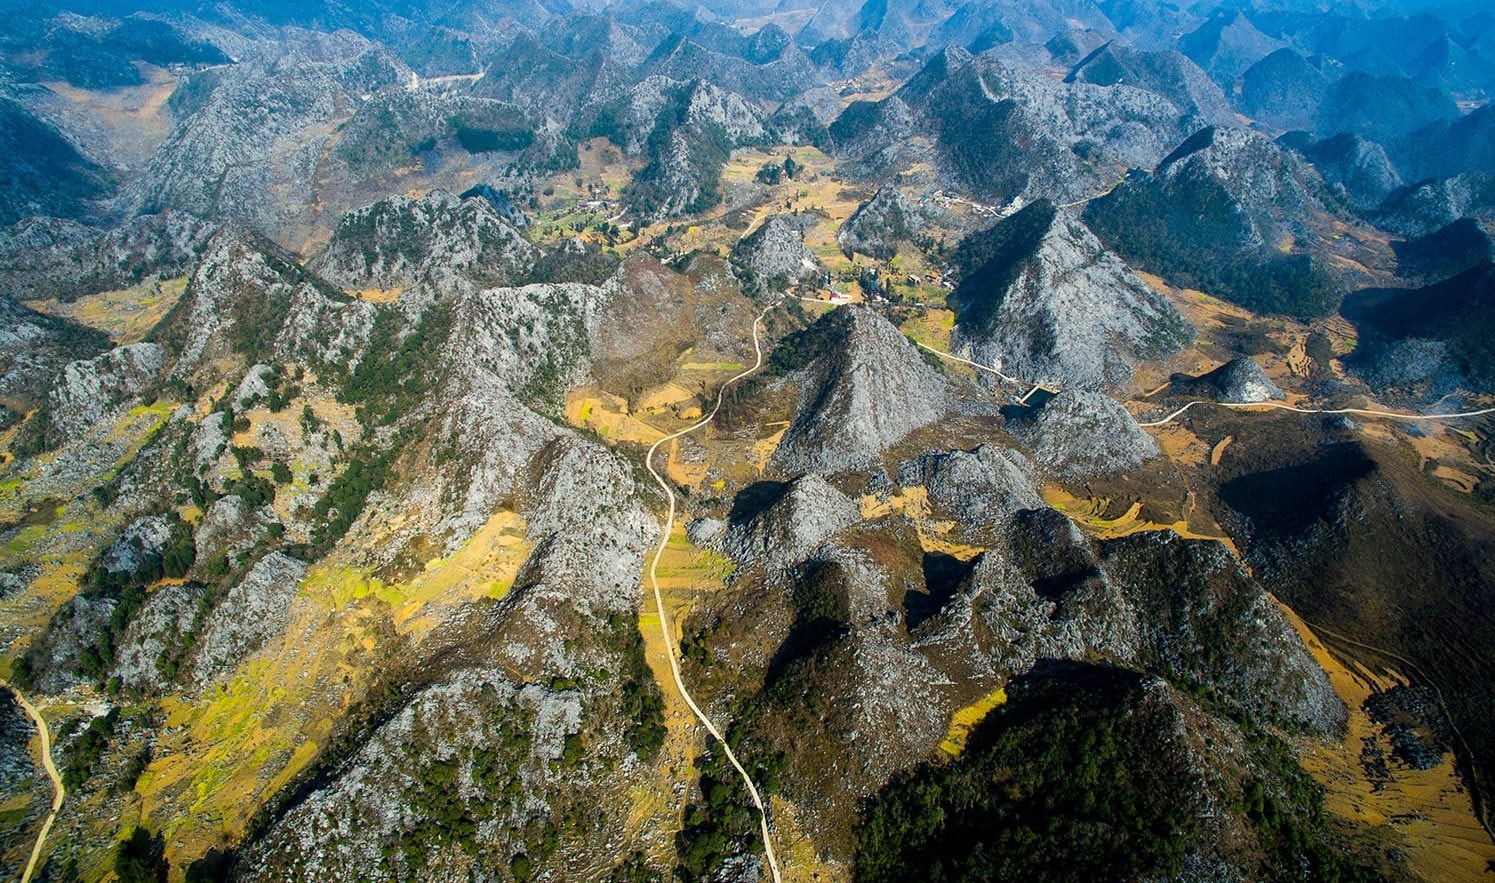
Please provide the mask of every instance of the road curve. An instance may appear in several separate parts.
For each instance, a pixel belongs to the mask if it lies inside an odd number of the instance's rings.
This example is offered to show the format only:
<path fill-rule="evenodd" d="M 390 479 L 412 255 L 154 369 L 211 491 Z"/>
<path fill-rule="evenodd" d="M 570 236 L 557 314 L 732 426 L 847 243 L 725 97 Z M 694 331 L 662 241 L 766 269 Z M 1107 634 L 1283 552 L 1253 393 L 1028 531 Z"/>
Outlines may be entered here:
<path fill-rule="evenodd" d="M 1193 400 L 1158 420 L 1138 423 L 1143 428 L 1159 427 L 1173 422 L 1193 407 L 1200 405 L 1213 405 L 1236 410 L 1269 409 L 1303 414 L 1318 415 L 1352 414 L 1410 421 L 1459 419 L 1495 414 L 1495 407 L 1454 413 L 1406 414 L 1374 409 L 1350 408 L 1326 409 L 1306 409 L 1275 402 L 1243 403 L 1219 402 L 1208 400 Z M 1023 386 L 1027 384 L 996 369 L 931 347 L 921 342 L 915 341 L 918 346 L 943 358 L 971 366 L 993 374 L 1012 385 Z"/>
<path fill-rule="evenodd" d="M 1480 416 L 1495 413 L 1495 407 L 1465 412 L 1437 414 L 1405 414 L 1373 409 L 1347 408 L 1331 409 L 1305 409 L 1274 402 L 1244 403 L 1215 402 L 1207 400 L 1195 400 L 1188 403 L 1159 420 L 1140 423 L 1142 427 L 1156 427 L 1172 422 L 1195 405 L 1215 405 L 1226 408 L 1241 410 L 1264 408 L 1303 414 L 1333 415 L 1338 414 L 1353 414 L 1411 421 L 1456 419 Z"/>
<path fill-rule="evenodd" d="M 50 730 L 42 715 L 19 691 L 4 680 L 0 680 L 0 687 L 9 688 L 23 709 L 32 719 L 37 728 L 41 743 L 43 766 L 53 785 L 54 795 L 51 810 L 39 832 L 21 879 L 21 883 L 29 883 L 32 879 L 47 837 L 63 804 L 66 791 L 61 777 L 53 761 Z"/>
<path fill-rule="evenodd" d="M 694 715 L 718 742 L 747 787 L 760 818 L 760 828 L 773 883 L 780 883 L 780 873 L 768 823 L 766 805 L 758 789 L 716 726 L 697 704 L 683 682 L 676 650 L 657 575 L 657 567 L 666 548 L 673 528 L 676 510 L 676 496 L 671 486 L 653 465 L 653 457 L 661 446 L 707 425 L 714 419 L 721 408 L 727 388 L 759 370 L 764 362 L 758 330 L 758 325 L 767 313 L 777 306 L 776 302 L 761 311 L 752 323 L 752 337 L 755 350 L 755 364 L 729 379 L 719 388 L 715 404 L 711 411 L 695 424 L 659 439 L 648 450 L 645 461 L 646 468 L 666 495 L 668 507 L 659 543 L 649 565 L 649 576 L 667 657 L 675 685 Z"/>

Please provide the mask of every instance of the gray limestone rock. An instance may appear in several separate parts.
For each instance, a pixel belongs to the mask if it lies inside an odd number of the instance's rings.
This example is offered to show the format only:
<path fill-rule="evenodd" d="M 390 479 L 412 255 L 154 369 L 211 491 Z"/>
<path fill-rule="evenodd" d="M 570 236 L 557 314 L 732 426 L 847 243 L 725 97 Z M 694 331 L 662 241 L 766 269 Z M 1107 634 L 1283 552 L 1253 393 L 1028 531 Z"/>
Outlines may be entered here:
<path fill-rule="evenodd" d="M 1117 473 L 1134 467 L 1160 454 L 1157 443 L 1119 403 L 1103 394 L 1068 388 L 1043 404 L 1008 420 L 1007 429 L 1032 455 L 1041 470 L 1066 480 Z"/>
<path fill-rule="evenodd" d="M 818 545 L 844 527 L 859 520 L 860 514 L 856 503 L 817 474 L 803 476 L 789 484 L 773 504 L 744 521 L 732 524 L 721 541 L 721 547 L 737 561 L 750 565 L 771 565 L 788 566 L 801 560 Z"/>
<path fill-rule="evenodd" d="M 800 401 L 793 420 L 773 456 L 773 464 L 790 475 L 807 472 L 829 473 L 866 466 L 912 431 L 945 415 L 950 401 L 946 382 L 887 320 L 869 308 L 855 305 L 840 308 L 823 317 L 806 333 L 821 342 L 817 358 L 789 378 L 801 389 Z"/>
<path fill-rule="evenodd" d="M 1256 403 L 1283 399 L 1283 392 L 1256 362 L 1246 357 L 1237 357 L 1200 376 L 1174 374 L 1170 381 L 1171 390 L 1182 395 L 1207 397 L 1216 401 L 1238 403 Z"/>
<path fill-rule="evenodd" d="M 95 423 L 135 400 L 136 396 L 158 378 L 166 358 L 161 347 L 152 343 L 140 343 L 116 348 L 96 358 L 69 363 L 50 395 L 52 425 L 69 438 L 77 437 Z"/>
<path fill-rule="evenodd" d="M 956 261 L 965 263 L 962 283 L 956 292 L 957 326 L 952 345 L 958 353 L 1021 379 L 1057 388 L 1107 389 L 1126 384 L 1140 363 L 1168 355 L 1191 339 L 1191 327 L 1171 303 L 1141 280 L 1076 218 L 1042 200 L 963 242 Z M 995 379 L 983 373 L 983 383 Z"/>
<path fill-rule="evenodd" d="M 192 677 L 199 683 L 204 683 L 231 669 L 268 639 L 284 630 L 289 617 L 291 601 L 296 595 L 306 571 L 306 564 L 279 552 L 273 552 L 256 562 L 240 582 L 231 588 L 203 622 L 197 650 L 191 664 Z"/>

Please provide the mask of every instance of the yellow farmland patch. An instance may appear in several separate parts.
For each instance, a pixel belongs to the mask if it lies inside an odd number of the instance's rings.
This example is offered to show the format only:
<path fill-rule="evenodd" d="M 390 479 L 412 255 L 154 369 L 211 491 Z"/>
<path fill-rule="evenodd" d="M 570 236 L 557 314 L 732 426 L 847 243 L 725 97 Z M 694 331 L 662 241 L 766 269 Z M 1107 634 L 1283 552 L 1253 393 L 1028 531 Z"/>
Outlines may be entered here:
<path fill-rule="evenodd" d="M 945 738 L 939 745 L 939 750 L 952 757 L 958 757 L 964 750 L 971 731 L 992 711 L 1007 701 L 1007 695 L 1004 687 L 1000 687 L 976 701 L 956 711 L 952 716 L 951 722 Z"/>
<path fill-rule="evenodd" d="M 184 277 L 157 282 L 153 280 L 131 288 L 83 296 L 67 303 L 49 299 L 26 300 L 26 305 L 40 312 L 64 317 L 104 332 L 120 344 L 139 343 L 165 316 L 181 297 L 187 283 Z"/>

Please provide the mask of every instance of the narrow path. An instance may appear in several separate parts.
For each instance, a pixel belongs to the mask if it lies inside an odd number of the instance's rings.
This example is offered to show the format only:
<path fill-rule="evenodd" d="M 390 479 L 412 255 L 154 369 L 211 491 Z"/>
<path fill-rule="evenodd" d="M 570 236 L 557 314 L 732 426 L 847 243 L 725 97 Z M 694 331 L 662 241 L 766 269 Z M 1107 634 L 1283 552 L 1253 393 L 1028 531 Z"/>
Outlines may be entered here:
<path fill-rule="evenodd" d="M 657 567 L 666 549 L 673 527 L 676 511 L 676 495 L 668 482 L 653 465 L 653 457 L 661 446 L 708 425 L 720 411 L 727 388 L 759 370 L 764 362 L 758 327 L 765 315 L 776 306 L 777 302 L 761 311 L 752 323 L 752 335 L 755 352 L 755 364 L 725 382 L 719 389 L 713 409 L 695 424 L 659 439 L 649 448 L 645 462 L 646 467 L 667 497 L 668 507 L 658 546 L 650 563 L 649 575 L 667 657 L 675 685 L 694 715 L 721 746 L 728 760 L 739 774 L 747 788 L 759 815 L 761 831 L 766 856 L 774 883 L 780 883 L 780 873 L 770 831 L 765 803 L 757 787 L 730 747 L 718 728 L 696 703 L 687 688 L 681 675 L 677 651 L 672 638 L 669 617 L 665 607 L 657 573 Z"/>
<path fill-rule="evenodd" d="M 53 785 L 54 795 L 50 812 L 39 832 L 20 883 L 30 883 L 34 874 L 46 840 L 65 799 L 65 787 L 53 760 L 50 729 L 42 716 L 21 692 L 4 680 L 0 680 L 0 687 L 8 688 L 26 713 L 31 717 L 37 728 L 41 743 L 43 766 Z"/>
<path fill-rule="evenodd" d="M 1199 405 L 1214 406 L 1238 410 L 1267 409 L 1314 415 L 1351 414 L 1409 421 L 1460 419 L 1495 414 L 1495 407 L 1454 413 L 1408 414 L 1374 409 L 1352 408 L 1324 409 L 1306 409 L 1275 402 L 1245 403 L 1219 402 L 1208 400 L 1193 400 L 1158 420 L 1137 424 L 1144 428 L 1151 428 L 1165 425 L 1174 421 L 1192 408 Z M 1012 377 L 993 367 L 987 366 L 931 347 L 921 342 L 915 341 L 918 346 L 943 358 L 973 367 L 994 374 L 1005 382 L 1018 387 L 1029 386 L 1027 382 Z M 1439 402 L 1449 397 L 1445 395 Z"/>
<path fill-rule="evenodd" d="M 1473 417 L 1495 413 L 1495 407 L 1463 412 L 1440 414 L 1405 414 L 1372 409 L 1349 408 L 1329 409 L 1305 409 L 1274 402 L 1241 403 L 1216 402 L 1205 400 L 1196 400 L 1188 403 L 1159 420 L 1138 424 L 1144 428 L 1161 426 L 1171 422 L 1196 405 L 1210 405 L 1239 410 L 1247 410 L 1259 408 L 1279 410 L 1303 414 L 1353 414 L 1411 421 L 1430 420 L 1442 420 Z"/>

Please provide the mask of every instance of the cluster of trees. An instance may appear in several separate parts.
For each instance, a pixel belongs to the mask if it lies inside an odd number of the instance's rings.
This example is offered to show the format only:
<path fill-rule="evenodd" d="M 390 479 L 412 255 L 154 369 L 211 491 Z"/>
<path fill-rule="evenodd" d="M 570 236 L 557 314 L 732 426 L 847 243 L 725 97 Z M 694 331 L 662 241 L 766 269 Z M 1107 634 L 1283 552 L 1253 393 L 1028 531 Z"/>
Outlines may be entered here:
<path fill-rule="evenodd" d="M 1227 784 L 1215 795 L 1207 793 L 1187 749 L 1173 734 L 1178 723 L 1174 708 L 1146 698 L 1142 675 L 1077 665 L 1016 684 L 1008 705 L 993 713 L 972 735 L 965 754 L 955 762 L 924 767 L 895 781 L 867 805 L 859 828 L 856 879 L 864 882 L 918 878 L 945 880 L 1155 879 L 1184 874 L 1190 854 L 1218 848 L 1203 820 L 1209 805 L 1241 816 L 1257 842 L 1232 848 L 1229 861 L 1245 866 L 1253 879 L 1363 880 L 1373 877 L 1329 848 L 1320 787 L 1296 763 L 1288 746 L 1243 718 L 1239 722 L 1247 747 L 1239 769 L 1240 791 Z"/>
<path fill-rule="evenodd" d="M 111 708 L 106 714 L 93 718 L 81 734 L 67 748 L 62 766 L 61 773 L 64 786 L 70 790 L 76 788 L 89 778 L 95 763 L 107 748 L 114 734 L 119 715 L 118 708 Z"/>
<path fill-rule="evenodd" d="M 687 807 L 682 828 L 676 837 L 677 861 L 676 875 L 686 883 L 714 879 L 726 860 L 738 854 L 744 849 L 761 850 L 762 844 L 752 803 L 739 778 L 726 759 L 719 742 L 709 739 L 707 748 L 697 760 L 701 800 Z"/>
<path fill-rule="evenodd" d="M 436 368 L 440 350 L 451 330 L 452 310 L 448 303 L 436 302 L 426 310 L 414 329 L 401 337 L 402 319 L 398 310 L 384 310 L 377 315 L 371 329 L 366 355 L 342 384 L 338 396 L 343 401 L 357 406 L 360 422 L 366 426 L 384 426 L 392 424 L 425 399 L 437 378 Z"/>
<path fill-rule="evenodd" d="M 662 746 L 666 736 L 662 695 L 645 658 L 643 641 L 635 621 L 620 615 L 614 615 L 609 618 L 609 629 L 613 636 L 612 642 L 621 652 L 623 663 L 620 679 L 622 683 L 620 716 L 628 722 L 628 740 L 637 756 L 650 762 Z"/>
<path fill-rule="evenodd" d="M 755 173 L 755 178 L 758 182 L 770 185 L 776 185 L 786 178 L 792 180 L 796 178 L 802 167 L 792 155 L 786 157 L 782 163 L 766 163 Z"/>
<path fill-rule="evenodd" d="M 328 552 L 346 533 L 363 509 L 369 495 L 383 486 L 390 476 L 392 463 L 398 451 L 394 448 L 376 449 L 361 445 L 350 450 L 347 466 L 329 485 L 325 493 L 313 507 L 314 528 L 312 532 L 310 553 L 314 559 Z"/>

